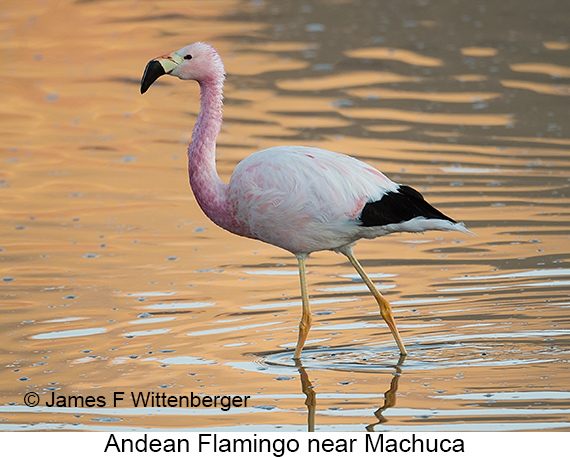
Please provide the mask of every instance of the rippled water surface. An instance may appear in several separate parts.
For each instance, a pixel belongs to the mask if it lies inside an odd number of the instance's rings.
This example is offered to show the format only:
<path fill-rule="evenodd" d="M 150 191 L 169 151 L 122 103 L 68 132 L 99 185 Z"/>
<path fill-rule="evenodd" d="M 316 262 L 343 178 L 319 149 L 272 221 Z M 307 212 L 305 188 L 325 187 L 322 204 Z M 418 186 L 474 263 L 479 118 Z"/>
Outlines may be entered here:
<path fill-rule="evenodd" d="M 565 2 L 553 1 L 290 1 L 21 1 L 1 5 L 0 144 L 0 340 L 0 430 L 379 430 L 433 431 L 502 430 L 570 430 L 570 267 L 569 263 L 570 95 L 570 21 Z M 200 103 L 196 84 L 162 77 L 144 97 L 139 94 L 139 79 L 148 60 L 198 40 L 214 43 L 225 60 L 227 72 L 225 122 L 218 144 L 218 169 L 226 182 L 238 161 L 256 150 L 281 144 L 306 144 L 351 154 L 376 166 L 394 180 L 414 186 L 445 213 L 464 222 L 477 236 L 454 233 L 402 234 L 359 243 L 355 253 L 393 307 L 409 356 L 402 360 L 375 303 L 344 258 L 328 252 L 315 253 L 307 263 L 314 321 L 301 365 L 291 360 L 301 310 L 296 259 L 278 248 L 228 234 L 212 224 L 199 210 L 187 184 L 185 151 Z M 218 408 L 112 407 L 46 407 L 50 395 L 103 396 L 110 402 L 115 391 L 191 395 L 250 395 L 248 406 L 223 411 Z M 24 405 L 25 392 L 38 392 L 41 406 L 31 408 Z"/>

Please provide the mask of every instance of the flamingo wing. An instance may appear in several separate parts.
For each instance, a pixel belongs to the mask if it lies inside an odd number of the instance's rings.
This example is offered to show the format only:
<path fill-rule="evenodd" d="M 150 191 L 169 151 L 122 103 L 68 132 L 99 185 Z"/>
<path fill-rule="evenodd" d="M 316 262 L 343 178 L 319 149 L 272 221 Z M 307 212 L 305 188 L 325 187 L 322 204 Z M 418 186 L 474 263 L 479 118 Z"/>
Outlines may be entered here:
<path fill-rule="evenodd" d="M 360 238 L 359 232 L 362 225 L 359 216 L 364 206 L 369 202 L 379 200 L 388 192 L 396 192 L 399 187 L 374 168 L 352 157 L 315 148 L 297 147 L 277 147 L 255 153 L 243 160 L 236 168 L 229 183 L 228 194 L 236 219 L 249 230 L 248 236 L 276 245 L 295 253 L 305 253 L 326 249 L 334 249 L 353 242 Z"/>

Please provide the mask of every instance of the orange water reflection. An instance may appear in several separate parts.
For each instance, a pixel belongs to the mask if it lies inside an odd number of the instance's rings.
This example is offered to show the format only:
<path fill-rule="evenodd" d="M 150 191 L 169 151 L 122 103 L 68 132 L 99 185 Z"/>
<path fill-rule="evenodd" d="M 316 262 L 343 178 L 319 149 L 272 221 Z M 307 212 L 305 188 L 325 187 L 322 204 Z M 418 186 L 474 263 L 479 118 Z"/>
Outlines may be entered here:
<path fill-rule="evenodd" d="M 4 141 L 0 149 L 0 259 L 2 363 L 0 430 L 139 430 L 143 429 L 290 430 L 568 430 L 568 284 L 568 193 L 569 167 L 567 15 L 529 1 L 519 2 L 516 13 L 506 17 L 495 2 L 407 9 L 402 1 L 379 8 L 379 2 L 247 2 L 224 0 L 216 2 L 59 2 L 57 7 L 31 0 L 3 6 L 0 129 Z M 282 144 L 302 143 L 352 154 L 378 167 L 395 180 L 415 186 L 445 212 L 467 224 L 477 237 L 436 233 L 394 236 L 358 244 L 357 255 L 392 305 L 411 356 L 402 361 L 365 288 L 354 277 L 350 266 L 332 253 L 317 253 L 307 262 L 315 325 L 301 367 L 290 360 L 301 309 L 295 259 L 276 248 L 230 235 L 213 226 L 199 210 L 187 185 L 185 151 L 199 107 L 196 85 L 163 79 L 142 98 L 138 81 L 148 59 L 196 40 L 213 42 L 225 59 L 227 73 L 225 123 L 219 140 L 218 167 L 226 182 L 238 161 L 255 150 Z M 164 392 L 173 395 L 251 395 L 252 404 L 229 413 L 214 409 L 100 408 L 29 408 L 22 403 L 26 391 L 38 392 L 43 401 L 51 395 L 102 395 L 110 399 L 115 391 Z"/>

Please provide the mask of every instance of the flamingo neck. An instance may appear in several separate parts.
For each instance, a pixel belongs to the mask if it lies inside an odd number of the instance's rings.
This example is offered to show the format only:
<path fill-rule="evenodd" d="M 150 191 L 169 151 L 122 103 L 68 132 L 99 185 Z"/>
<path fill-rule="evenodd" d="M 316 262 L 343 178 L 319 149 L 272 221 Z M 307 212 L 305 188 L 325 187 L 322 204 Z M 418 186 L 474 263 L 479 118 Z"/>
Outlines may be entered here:
<path fill-rule="evenodd" d="M 190 184 L 198 204 L 204 212 L 213 222 L 222 227 L 231 230 L 233 219 L 228 209 L 227 196 L 227 186 L 220 178 L 216 169 L 216 141 L 222 125 L 223 89 L 223 77 L 219 81 L 211 80 L 200 82 L 201 94 L 201 109 L 196 122 L 188 152 L 188 167 Z"/>

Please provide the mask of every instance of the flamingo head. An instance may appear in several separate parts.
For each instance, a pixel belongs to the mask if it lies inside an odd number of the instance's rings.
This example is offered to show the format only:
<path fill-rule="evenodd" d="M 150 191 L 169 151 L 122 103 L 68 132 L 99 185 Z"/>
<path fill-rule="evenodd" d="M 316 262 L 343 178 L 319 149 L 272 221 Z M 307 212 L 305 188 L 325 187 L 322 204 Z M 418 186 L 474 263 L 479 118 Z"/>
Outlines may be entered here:
<path fill-rule="evenodd" d="M 151 60 L 147 65 L 141 81 L 141 94 L 144 94 L 153 83 L 161 76 L 166 74 L 178 77 L 183 80 L 194 80 L 199 82 L 200 84 L 209 82 L 216 83 L 223 82 L 225 75 L 223 63 L 217 51 L 211 46 L 201 42 L 196 42 L 170 54 L 163 55 Z"/>

